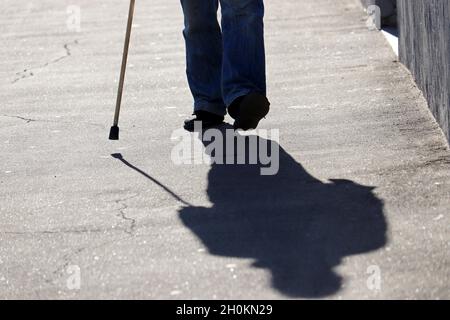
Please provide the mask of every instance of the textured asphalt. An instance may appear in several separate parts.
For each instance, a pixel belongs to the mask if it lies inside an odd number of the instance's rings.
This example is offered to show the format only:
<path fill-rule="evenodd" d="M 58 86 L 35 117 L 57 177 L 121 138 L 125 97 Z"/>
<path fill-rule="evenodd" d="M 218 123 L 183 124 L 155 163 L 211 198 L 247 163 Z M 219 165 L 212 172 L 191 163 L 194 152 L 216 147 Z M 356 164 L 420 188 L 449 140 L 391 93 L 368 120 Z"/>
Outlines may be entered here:
<path fill-rule="evenodd" d="M 450 299 L 450 153 L 447 143 L 408 71 L 401 65 L 380 32 L 368 30 L 364 13 L 358 0 L 269 0 L 266 5 L 266 28 L 269 94 L 273 112 L 261 124 L 261 129 L 280 129 L 280 173 L 276 176 L 260 177 L 255 166 L 175 165 L 170 158 L 176 142 L 171 137 L 191 111 L 192 100 L 186 83 L 182 19 L 179 1 L 155 0 L 137 2 L 121 124 L 121 141 L 113 142 L 106 140 L 112 120 L 128 5 L 127 1 L 111 0 L 42 1 L 2 0 L 0 15 L 0 164 L 0 299 L 128 298 L 187 299 L 272 299 L 295 298 L 354 299 Z M 68 6 L 75 4 L 81 8 L 81 32 L 67 28 Z M 110 155 L 121 153 L 123 161 Z"/>

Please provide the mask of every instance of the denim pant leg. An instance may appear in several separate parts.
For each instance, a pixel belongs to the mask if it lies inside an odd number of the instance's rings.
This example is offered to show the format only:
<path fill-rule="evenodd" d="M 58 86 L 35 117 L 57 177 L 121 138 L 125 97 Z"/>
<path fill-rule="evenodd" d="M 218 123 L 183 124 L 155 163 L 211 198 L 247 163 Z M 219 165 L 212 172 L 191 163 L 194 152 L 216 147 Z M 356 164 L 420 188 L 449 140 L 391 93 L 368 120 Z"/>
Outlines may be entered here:
<path fill-rule="evenodd" d="M 222 24 L 223 44 L 224 48 L 222 80 L 223 90 L 223 98 L 227 107 L 237 98 L 252 92 L 256 92 L 266 95 L 265 45 L 264 44 L 264 26 L 263 22 L 264 14 L 264 5 L 263 0 L 220 0 L 222 11 Z"/>
<path fill-rule="evenodd" d="M 218 0 L 181 0 L 184 14 L 185 26 L 183 33 L 186 44 L 186 55 L 187 75 L 190 88 L 194 98 L 194 111 L 202 110 L 221 115 L 226 115 L 226 107 L 223 100 L 222 91 L 222 60 L 223 50 L 221 30 L 217 18 Z"/>

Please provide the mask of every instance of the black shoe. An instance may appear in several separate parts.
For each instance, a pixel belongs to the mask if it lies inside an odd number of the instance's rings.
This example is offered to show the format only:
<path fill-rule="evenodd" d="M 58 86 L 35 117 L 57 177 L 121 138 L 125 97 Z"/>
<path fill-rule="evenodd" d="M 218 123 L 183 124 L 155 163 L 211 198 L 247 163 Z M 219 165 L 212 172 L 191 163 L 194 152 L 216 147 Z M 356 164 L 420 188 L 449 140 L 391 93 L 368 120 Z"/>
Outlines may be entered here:
<path fill-rule="evenodd" d="M 199 122 L 198 126 L 201 126 L 202 129 L 207 129 L 221 125 L 224 121 L 224 116 L 217 115 L 206 111 L 197 111 L 195 112 L 194 113 L 195 118 L 185 120 L 184 125 L 184 129 L 191 132 L 194 132 L 196 128 L 195 127 L 196 123 Z"/>
<path fill-rule="evenodd" d="M 241 129 L 247 131 L 245 130 L 249 130 L 256 129 L 260 121 L 269 113 L 270 107 L 270 103 L 267 98 L 263 95 L 258 93 L 251 93 L 251 94 L 241 97 L 235 100 L 230 107 L 228 111 L 231 117 L 235 119 L 234 126 L 235 130 Z"/>

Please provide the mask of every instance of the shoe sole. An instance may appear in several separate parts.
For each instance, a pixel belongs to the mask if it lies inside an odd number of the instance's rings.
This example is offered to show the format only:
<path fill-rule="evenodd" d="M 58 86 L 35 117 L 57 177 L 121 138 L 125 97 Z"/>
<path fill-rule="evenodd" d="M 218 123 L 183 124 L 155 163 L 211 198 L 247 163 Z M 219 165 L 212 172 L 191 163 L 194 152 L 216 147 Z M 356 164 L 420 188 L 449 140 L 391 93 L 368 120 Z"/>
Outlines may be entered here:
<path fill-rule="evenodd" d="M 205 130 L 218 127 L 224 124 L 224 121 L 220 122 L 215 122 L 207 123 L 200 121 L 195 121 L 197 122 L 201 122 L 201 126 L 202 130 Z M 194 132 L 195 130 L 195 123 L 191 122 L 193 123 L 185 123 L 183 127 L 186 131 L 190 132 Z"/>
<path fill-rule="evenodd" d="M 254 93 L 244 98 L 240 106 L 240 113 L 238 119 L 235 121 L 234 126 L 235 130 L 241 129 L 246 131 L 247 130 L 252 130 L 257 128 L 260 122 L 269 112 L 270 108 L 270 104 L 266 97 L 260 94 Z"/>

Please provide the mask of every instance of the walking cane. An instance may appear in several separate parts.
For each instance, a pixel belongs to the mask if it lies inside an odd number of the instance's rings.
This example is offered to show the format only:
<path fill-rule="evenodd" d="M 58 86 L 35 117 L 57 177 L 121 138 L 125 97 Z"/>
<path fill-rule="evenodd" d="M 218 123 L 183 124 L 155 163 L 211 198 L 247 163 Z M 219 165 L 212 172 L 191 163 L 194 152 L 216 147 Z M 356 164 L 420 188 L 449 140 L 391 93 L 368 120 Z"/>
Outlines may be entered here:
<path fill-rule="evenodd" d="M 135 0 L 130 0 L 130 4 L 129 11 L 127 28 L 124 48 L 121 69 L 119 85 L 117 97 L 115 113 L 113 126 L 111 127 L 109 139 L 112 140 L 119 140 L 119 128 L 118 126 L 122 99 L 124 86 L 125 75 L 127 63 L 130 40 L 132 28 L 133 16 L 134 14 Z"/>

